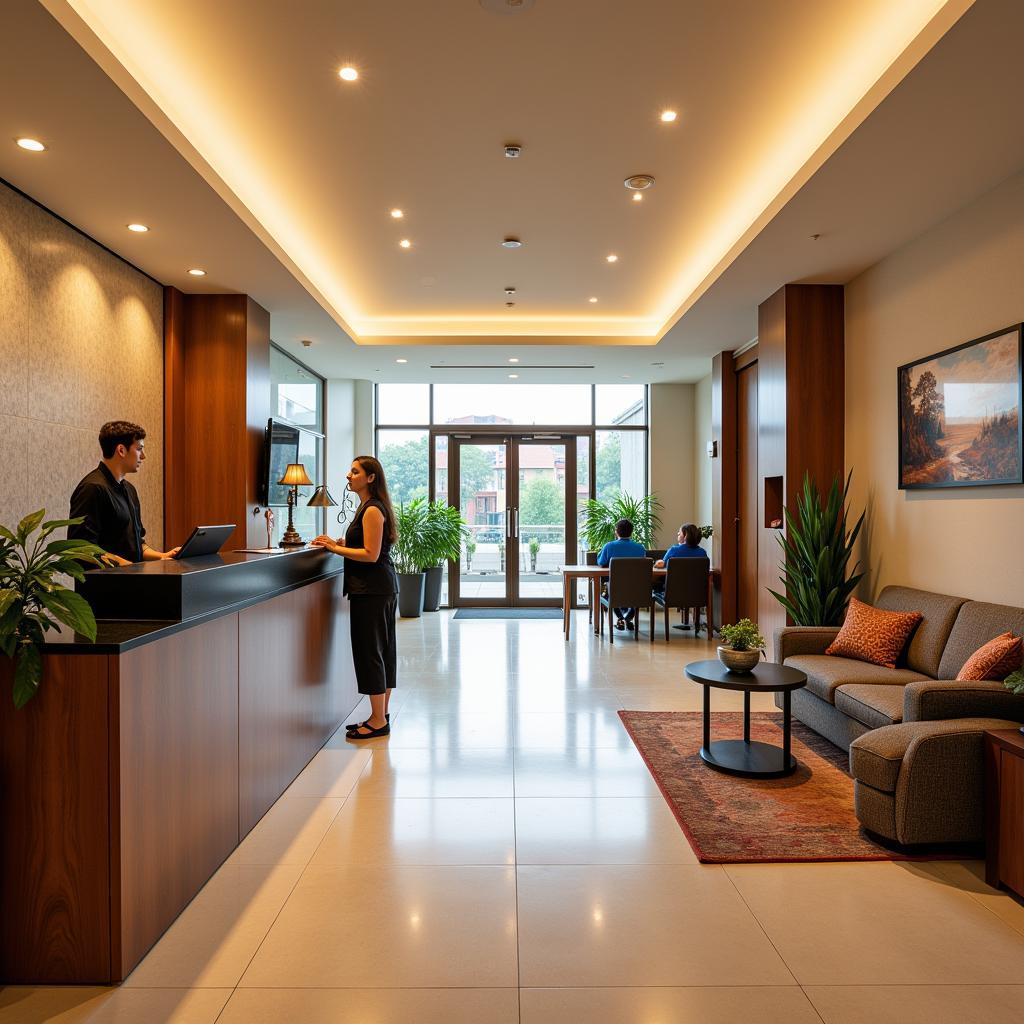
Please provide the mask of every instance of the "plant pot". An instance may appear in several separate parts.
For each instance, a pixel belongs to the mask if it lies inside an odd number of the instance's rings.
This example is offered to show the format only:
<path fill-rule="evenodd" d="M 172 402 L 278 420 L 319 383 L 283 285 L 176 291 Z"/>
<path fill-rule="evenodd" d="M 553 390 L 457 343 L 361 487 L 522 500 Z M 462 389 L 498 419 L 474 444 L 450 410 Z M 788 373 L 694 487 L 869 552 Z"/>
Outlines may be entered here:
<path fill-rule="evenodd" d="M 419 617 L 423 609 L 426 572 L 408 574 L 398 573 L 399 585 L 399 614 L 403 617 Z"/>
<path fill-rule="evenodd" d="M 749 674 L 757 665 L 762 654 L 758 649 L 742 651 L 738 651 L 726 646 L 719 646 L 717 650 L 719 659 L 728 671 L 738 674 Z"/>
<path fill-rule="evenodd" d="M 425 583 L 423 607 L 424 611 L 437 612 L 440 604 L 444 567 L 439 565 L 425 569 Z"/>

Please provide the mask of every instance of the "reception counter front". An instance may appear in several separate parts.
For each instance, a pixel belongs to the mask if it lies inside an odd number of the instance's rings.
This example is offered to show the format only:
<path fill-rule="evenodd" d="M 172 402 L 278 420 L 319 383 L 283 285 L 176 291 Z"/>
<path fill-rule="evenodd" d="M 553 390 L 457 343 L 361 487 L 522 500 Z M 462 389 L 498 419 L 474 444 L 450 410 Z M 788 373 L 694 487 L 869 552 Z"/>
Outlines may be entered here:
<path fill-rule="evenodd" d="M 349 644 L 348 602 L 342 598 L 342 559 L 318 549 L 274 555 L 230 554 L 180 562 L 154 562 L 88 574 L 83 590 L 100 619 L 97 642 L 63 634 L 45 647 L 43 680 L 38 695 L 20 712 L 11 703 L 10 662 L 0 660 L 0 983 L 110 983 L 121 981 L 333 733 L 358 701 Z"/>

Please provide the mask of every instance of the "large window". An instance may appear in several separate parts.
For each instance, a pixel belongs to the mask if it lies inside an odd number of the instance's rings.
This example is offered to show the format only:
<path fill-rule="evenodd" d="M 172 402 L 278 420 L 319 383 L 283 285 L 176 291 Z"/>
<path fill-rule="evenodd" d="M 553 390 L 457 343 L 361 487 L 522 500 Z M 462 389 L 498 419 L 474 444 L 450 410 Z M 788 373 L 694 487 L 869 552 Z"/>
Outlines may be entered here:
<path fill-rule="evenodd" d="M 300 427 L 298 459 L 305 467 L 307 474 L 315 486 L 323 483 L 323 421 L 324 387 L 323 379 L 276 347 L 271 346 L 270 361 L 271 409 L 274 417 Z M 306 504 L 313 493 L 313 487 L 299 488 L 299 500 L 293 512 L 295 527 L 306 542 L 323 532 L 323 509 L 311 508 Z M 287 528 L 287 507 L 274 505 L 275 516 L 273 542 L 277 543 Z"/>

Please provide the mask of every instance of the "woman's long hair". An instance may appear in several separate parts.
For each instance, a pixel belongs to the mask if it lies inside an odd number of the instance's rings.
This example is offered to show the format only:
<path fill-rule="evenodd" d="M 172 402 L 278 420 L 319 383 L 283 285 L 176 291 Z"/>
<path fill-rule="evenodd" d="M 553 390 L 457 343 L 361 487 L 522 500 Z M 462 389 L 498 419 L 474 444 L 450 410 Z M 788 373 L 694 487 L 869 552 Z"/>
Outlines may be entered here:
<path fill-rule="evenodd" d="M 382 465 L 375 457 L 367 455 L 359 455 L 353 460 L 359 463 L 365 474 L 374 476 L 373 481 L 368 484 L 370 497 L 376 499 L 384 506 L 386 523 L 387 536 L 390 543 L 394 544 L 398 539 L 398 535 L 395 516 L 387 485 L 385 473 Z"/>
<path fill-rule="evenodd" d="M 681 525 L 680 529 L 684 536 L 684 543 L 691 547 L 696 547 L 700 545 L 701 537 L 700 529 L 694 524 L 690 523 Z"/>

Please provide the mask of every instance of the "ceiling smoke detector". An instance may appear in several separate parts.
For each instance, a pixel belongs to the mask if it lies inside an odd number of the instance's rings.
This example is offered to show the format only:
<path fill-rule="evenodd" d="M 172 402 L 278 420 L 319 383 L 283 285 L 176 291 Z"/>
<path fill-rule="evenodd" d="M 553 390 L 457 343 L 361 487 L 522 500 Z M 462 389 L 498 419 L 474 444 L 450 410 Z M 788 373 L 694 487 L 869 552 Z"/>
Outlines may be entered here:
<path fill-rule="evenodd" d="M 504 304 L 507 308 L 511 308 L 515 306 L 515 302 L 513 301 L 508 301 Z"/>
<path fill-rule="evenodd" d="M 513 159 L 517 158 L 521 155 L 522 149 L 521 145 L 512 143 L 504 145 L 504 155 L 506 158 Z"/>
<path fill-rule="evenodd" d="M 523 243 L 521 240 L 515 237 L 510 236 L 504 238 L 501 244 L 504 247 L 510 249 L 516 249 L 522 247 Z"/>
<path fill-rule="evenodd" d="M 535 0 L 479 0 L 479 4 L 483 9 L 494 13 L 508 15 L 520 13 L 533 7 Z"/>
<path fill-rule="evenodd" d="M 510 297 L 516 294 L 516 287 L 509 286 L 504 289 L 505 294 Z"/>
<path fill-rule="evenodd" d="M 651 188 L 655 184 L 655 180 L 653 176 L 645 174 L 640 174 L 628 177 L 624 180 L 624 184 L 627 189 L 636 190 L 643 190 Z"/>

